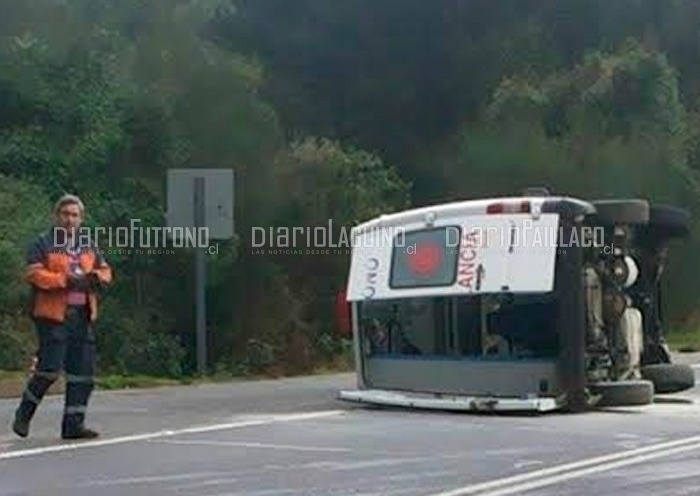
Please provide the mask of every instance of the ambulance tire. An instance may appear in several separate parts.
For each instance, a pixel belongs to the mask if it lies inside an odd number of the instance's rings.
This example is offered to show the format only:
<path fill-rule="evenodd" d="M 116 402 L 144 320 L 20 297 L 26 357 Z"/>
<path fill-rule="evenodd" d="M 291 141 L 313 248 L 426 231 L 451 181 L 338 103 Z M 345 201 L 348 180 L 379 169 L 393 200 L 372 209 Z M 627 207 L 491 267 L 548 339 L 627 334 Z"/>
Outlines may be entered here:
<path fill-rule="evenodd" d="M 682 364 L 655 364 L 642 367 L 641 373 L 644 379 L 653 382 L 655 393 L 660 394 L 671 394 L 690 389 L 695 386 L 695 377 L 694 370 L 690 366 Z"/>
<path fill-rule="evenodd" d="M 653 205 L 650 209 L 650 216 L 648 225 L 646 229 L 648 237 L 656 241 L 664 241 L 673 238 L 679 238 L 687 236 L 690 232 L 691 216 L 690 212 L 682 208 L 669 205 Z"/>
<path fill-rule="evenodd" d="M 601 382 L 593 384 L 589 387 L 591 393 L 596 396 L 601 396 L 595 405 L 597 407 L 605 407 L 638 406 L 652 404 L 654 396 L 654 386 L 652 382 L 647 380 L 631 380 L 629 381 Z"/>
<path fill-rule="evenodd" d="M 650 208 L 649 204 L 646 200 L 636 199 L 625 199 L 623 200 L 602 200 L 592 201 L 591 203 L 596 209 L 596 213 L 593 217 L 600 223 L 607 225 L 632 224 L 644 224 L 648 222 L 650 218 Z"/>

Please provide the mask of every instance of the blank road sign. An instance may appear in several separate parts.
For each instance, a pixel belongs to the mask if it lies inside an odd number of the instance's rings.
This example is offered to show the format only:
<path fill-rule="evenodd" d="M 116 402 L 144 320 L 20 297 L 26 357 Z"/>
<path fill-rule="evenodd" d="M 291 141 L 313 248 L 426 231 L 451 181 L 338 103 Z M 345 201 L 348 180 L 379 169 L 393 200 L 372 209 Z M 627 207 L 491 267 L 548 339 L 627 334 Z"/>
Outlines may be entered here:
<path fill-rule="evenodd" d="M 234 174 L 232 169 L 169 169 L 167 183 L 167 221 L 168 227 L 179 227 L 193 229 L 197 226 L 195 215 L 197 178 L 201 178 L 201 188 L 203 208 L 203 225 L 198 227 L 208 227 L 210 239 L 229 239 L 233 237 L 234 229 L 234 218 L 233 214 L 234 200 Z"/>

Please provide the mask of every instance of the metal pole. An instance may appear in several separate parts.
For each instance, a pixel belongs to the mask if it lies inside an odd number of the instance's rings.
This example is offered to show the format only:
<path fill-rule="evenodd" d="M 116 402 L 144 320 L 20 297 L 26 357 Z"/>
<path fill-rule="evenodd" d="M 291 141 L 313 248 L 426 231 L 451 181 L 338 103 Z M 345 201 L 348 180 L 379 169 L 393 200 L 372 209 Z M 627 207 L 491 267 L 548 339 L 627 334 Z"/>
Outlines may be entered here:
<path fill-rule="evenodd" d="M 195 288 L 196 292 L 196 325 L 197 347 L 197 367 L 199 375 L 205 375 L 206 371 L 207 348 L 206 329 L 206 301 L 205 297 L 206 281 L 206 267 L 204 251 L 202 247 L 196 247 L 196 284 Z M 204 227 L 205 223 L 205 198 L 204 177 L 194 177 L 194 216 L 196 228 Z"/>

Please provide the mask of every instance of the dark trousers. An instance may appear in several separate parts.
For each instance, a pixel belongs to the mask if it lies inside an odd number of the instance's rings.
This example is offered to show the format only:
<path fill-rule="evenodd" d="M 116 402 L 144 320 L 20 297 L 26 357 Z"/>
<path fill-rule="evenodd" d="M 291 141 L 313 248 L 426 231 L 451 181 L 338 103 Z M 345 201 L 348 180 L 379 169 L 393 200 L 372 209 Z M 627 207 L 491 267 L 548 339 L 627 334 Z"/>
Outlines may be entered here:
<path fill-rule="evenodd" d="M 39 341 L 38 361 L 35 372 L 28 382 L 16 415 L 23 420 L 30 420 L 50 387 L 59 377 L 63 370 L 66 374 L 66 387 L 64 413 L 62 427 L 63 432 L 74 430 L 83 426 L 88 402 L 94 387 L 94 376 L 96 349 L 94 330 L 89 321 L 87 307 L 69 307 L 64 324 L 56 324 L 37 321 L 36 325 Z"/>

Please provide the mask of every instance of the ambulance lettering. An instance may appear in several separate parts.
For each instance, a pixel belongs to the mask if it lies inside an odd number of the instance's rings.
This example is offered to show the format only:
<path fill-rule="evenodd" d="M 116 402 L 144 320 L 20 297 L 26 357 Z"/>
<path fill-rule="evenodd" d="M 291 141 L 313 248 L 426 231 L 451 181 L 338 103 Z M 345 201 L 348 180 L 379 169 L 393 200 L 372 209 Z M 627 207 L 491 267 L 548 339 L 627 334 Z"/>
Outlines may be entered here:
<path fill-rule="evenodd" d="M 365 288 L 363 292 L 365 299 L 371 299 L 375 295 L 378 276 L 378 270 L 380 263 L 378 259 L 372 256 L 367 262 L 365 267 L 366 269 L 366 284 Z"/>
<path fill-rule="evenodd" d="M 474 280 L 477 275 L 478 261 L 478 252 L 477 248 L 480 246 L 479 239 L 479 234 L 475 229 L 464 233 L 461 240 L 458 264 L 458 272 L 457 283 L 462 287 L 468 290 L 473 290 L 473 286 Z"/>

